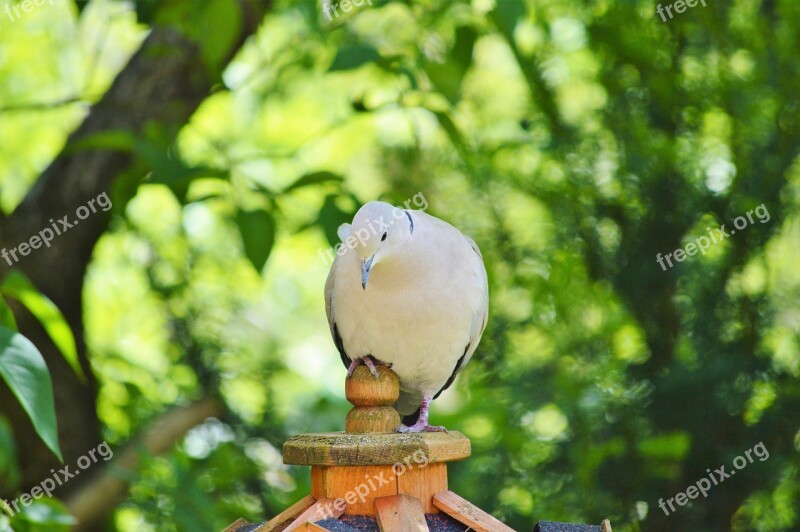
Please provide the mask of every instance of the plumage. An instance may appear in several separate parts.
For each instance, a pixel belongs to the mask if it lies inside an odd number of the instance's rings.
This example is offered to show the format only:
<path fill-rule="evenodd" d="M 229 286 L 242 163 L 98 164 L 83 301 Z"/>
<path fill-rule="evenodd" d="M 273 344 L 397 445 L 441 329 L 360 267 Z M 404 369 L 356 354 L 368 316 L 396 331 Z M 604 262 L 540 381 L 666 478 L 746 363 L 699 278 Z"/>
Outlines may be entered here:
<path fill-rule="evenodd" d="M 396 406 L 401 415 L 408 416 L 422 407 L 419 420 L 408 431 L 442 429 L 427 425 L 427 405 L 453 382 L 458 372 L 468 363 L 479 343 L 488 316 L 488 283 L 483 261 L 477 245 L 451 225 L 422 211 L 401 210 L 383 202 L 369 202 L 357 212 L 351 225 L 345 224 L 337 231 L 345 246 L 334 261 L 325 286 L 326 311 L 334 341 L 346 367 L 369 356 L 377 362 L 390 364 L 400 378 L 401 394 Z"/>

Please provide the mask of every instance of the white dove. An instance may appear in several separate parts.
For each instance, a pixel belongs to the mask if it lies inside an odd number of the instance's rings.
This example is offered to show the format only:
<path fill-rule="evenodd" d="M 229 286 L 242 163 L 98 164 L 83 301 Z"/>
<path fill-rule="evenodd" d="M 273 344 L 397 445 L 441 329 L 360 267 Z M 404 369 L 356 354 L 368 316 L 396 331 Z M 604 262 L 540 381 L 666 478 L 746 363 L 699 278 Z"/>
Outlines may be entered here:
<path fill-rule="evenodd" d="M 326 312 L 334 342 L 350 375 L 358 364 L 366 364 L 377 378 L 376 364 L 389 365 L 399 377 L 401 392 L 395 407 L 404 417 L 400 432 L 446 431 L 445 427 L 428 425 L 430 403 L 450 385 L 475 352 L 486 325 L 488 316 L 488 281 L 481 254 L 475 242 L 449 224 L 422 211 L 400 209 L 386 203 L 374 201 L 361 207 L 350 224 L 340 226 L 338 233 L 344 245 L 333 262 L 325 287 Z"/>

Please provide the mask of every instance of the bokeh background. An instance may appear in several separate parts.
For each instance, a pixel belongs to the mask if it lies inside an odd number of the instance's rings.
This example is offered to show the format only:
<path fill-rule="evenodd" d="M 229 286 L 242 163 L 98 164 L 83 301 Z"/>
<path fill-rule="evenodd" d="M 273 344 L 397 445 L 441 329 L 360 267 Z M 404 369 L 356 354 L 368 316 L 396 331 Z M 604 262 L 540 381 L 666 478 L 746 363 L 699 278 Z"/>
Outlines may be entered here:
<path fill-rule="evenodd" d="M 472 438 L 473 458 L 450 466 L 453 489 L 522 532 L 540 519 L 595 523 L 610 517 L 615 531 L 800 530 L 800 99 L 800 12 L 796 0 L 709 0 L 662 22 L 653 0 L 371 0 L 329 18 L 314 0 L 128 0 L 5 2 L 0 8 L 0 247 L 13 248 L 104 192 L 113 204 L 16 262 L 0 259 L 0 293 L 0 498 L 12 500 L 50 476 L 59 450 L 68 466 L 106 440 L 115 453 L 12 518 L 0 516 L 0 530 L 103 530 L 218 530 L 240 517 L 256 522 L 275 514 L 310 491 L 307 469 L 281 465 L 281 444 L 294 433 L 341 430 L 348 406 L 343 397 L 344 370 L 328 333 L 322 295 L 335 229 L 363 203 L 378 198 L 397 204 L 424 196 L 428 212 L 449 221 L 479 242 L 490 275 L 491 322 L 471 364 L 433 406 L 432 419 Z M 657 505 L 761 442 L 770 453 L 667 517 Z M 760 206 L 770 214 L 665 271 L 655 260 Z M 11 355 L 50 371 L 25 385 L 8 378 Z"/>

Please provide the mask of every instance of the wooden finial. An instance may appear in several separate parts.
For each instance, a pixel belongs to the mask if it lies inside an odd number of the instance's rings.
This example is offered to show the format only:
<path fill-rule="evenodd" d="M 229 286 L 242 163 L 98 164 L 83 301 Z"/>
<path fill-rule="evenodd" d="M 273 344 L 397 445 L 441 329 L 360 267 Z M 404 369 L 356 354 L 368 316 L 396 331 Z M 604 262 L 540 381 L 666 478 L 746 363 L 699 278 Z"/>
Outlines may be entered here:
<path fill-rule="evenodd" d="M 398 413 L 392 406 L 397 400 L 399 396 L 399 379 L 393 371 L 384 365 L 377 366 L 378 377 L 377 380 L 366 366 L 357 366 L 352 375 L 346 378 L 345 385 L 346 399 L 355 406 L 346 416 L 345 429 L 347 433 L 357 434 L 394 432 L 400 424 L 400 418 Z"/>

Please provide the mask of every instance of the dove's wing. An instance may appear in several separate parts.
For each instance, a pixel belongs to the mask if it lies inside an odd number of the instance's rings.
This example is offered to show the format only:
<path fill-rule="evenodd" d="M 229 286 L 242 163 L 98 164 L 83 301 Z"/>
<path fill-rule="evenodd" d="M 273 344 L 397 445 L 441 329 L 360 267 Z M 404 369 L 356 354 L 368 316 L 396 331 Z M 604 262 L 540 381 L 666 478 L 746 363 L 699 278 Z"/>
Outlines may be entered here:
<path fill-rule="evenodd" d="M 343 341 L 338 329 L 335 316 L 334 301 L 334 287 L 338 269 L 341 265 L 341 256 L 337 253 L 328 275 L 325 285 L 325 308 L 331 334 L 342 361 L 345 367 L 349 367 L 350 359 L 347 355 L 344 348 Z M 344 242 L 349 235 L 350 229 L 350 224 L 342 224 L 338 229 L 338 235 Z"/>
<path fill-rule="evenodd" d="M 457 375 L 466 365 L 471 359 L 479 343 L 488 321 L 488 279 L 483 262 L 482 254 L 476 243 L 470 238 L 462 234 L 462 237 L 476 255 L 483 278 L 483 291 L 482 296 L 478 299 L 478 303 L 473 312 L 472 323 L 470 331 L 469 341 L 463 354 L 456 364 L 453 372 L 444 385 L 434 396 L 434 399 L 451 386 Z"/>

